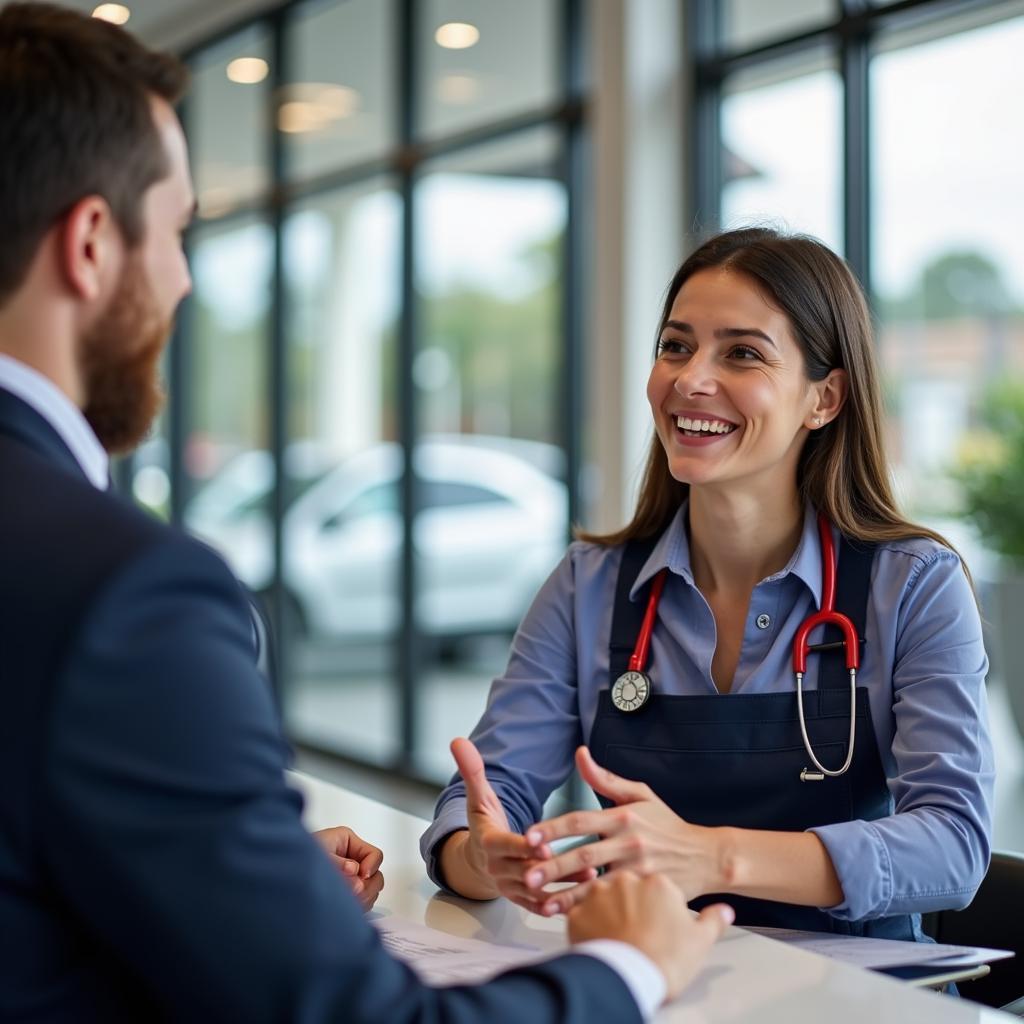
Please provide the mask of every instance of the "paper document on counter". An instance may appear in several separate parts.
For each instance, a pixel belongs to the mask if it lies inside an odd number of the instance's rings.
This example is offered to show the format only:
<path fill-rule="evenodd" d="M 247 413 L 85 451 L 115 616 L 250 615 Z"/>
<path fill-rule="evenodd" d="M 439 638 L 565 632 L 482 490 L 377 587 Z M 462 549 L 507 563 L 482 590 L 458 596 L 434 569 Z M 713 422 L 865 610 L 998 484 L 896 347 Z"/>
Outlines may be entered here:
<path fill-rule="evenodd" d="M 372 919 L 387 951 L 414 971 L 425 983 L 436 986 L 478 982 L 486 980 L 505 970 L 542 960 L 550 956 L 537 948 L 501 946 L 475 939 L 458 937 L 431 927 L 394 916 Z"/>
<path fill-rule="evenodd" d="M 745 930 L 847 963 L 875 970 L 924 964 L 940 967 L 964 966 L 987 963 L 1015 955 L 1011 951 L 974 947 L 845 936 L 815 932 L 761 927 L 750 927 Z"/>

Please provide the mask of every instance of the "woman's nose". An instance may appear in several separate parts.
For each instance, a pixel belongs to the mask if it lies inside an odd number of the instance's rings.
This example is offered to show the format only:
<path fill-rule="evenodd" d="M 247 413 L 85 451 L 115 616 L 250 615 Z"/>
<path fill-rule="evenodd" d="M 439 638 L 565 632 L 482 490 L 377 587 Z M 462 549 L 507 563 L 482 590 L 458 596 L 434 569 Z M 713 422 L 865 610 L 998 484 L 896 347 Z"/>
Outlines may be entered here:
<path fill-rule="evenodd" d="M 717 379 L 713 361 L 697 352 L 680 367 L 674 382 L 674 389 L 682 396 L 713 393 L 717 388 Z"/>

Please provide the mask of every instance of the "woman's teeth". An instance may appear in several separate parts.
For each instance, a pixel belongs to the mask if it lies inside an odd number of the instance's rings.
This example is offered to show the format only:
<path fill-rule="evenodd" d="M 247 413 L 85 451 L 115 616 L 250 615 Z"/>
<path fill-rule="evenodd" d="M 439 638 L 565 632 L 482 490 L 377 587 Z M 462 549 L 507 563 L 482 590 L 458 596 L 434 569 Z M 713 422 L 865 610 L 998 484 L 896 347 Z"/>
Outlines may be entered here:
<path fill-rule="evenodd" d="M 677 427 L 689 436 L 724 434 L 730 433 L 736 429 L 735 425 L 727 422 L 715 419 L 700 419 L 681 416 L 676 416 Z"/>

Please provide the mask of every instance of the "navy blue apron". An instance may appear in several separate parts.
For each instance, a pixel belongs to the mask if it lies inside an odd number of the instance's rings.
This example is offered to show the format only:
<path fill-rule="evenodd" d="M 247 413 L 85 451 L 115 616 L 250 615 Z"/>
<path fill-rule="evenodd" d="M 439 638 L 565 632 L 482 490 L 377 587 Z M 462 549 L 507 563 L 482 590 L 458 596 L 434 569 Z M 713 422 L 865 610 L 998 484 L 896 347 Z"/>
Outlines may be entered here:
<path fill-rule="evenodd" d="M 653 692 L 647 703 L 637 712 L 620 712 L 612 703 L 609 689 L 601 690 L 590 746 L 596 762 L 627 779 L 645 781 L 679 816 L 696 825 L 791 831 L 853 820 L 875 820 L 891 814 L 890 796 L 877 747 L 866 687 L 857 686 L 855 753 L 849 770 L 839 777 L 801 783 L 798 773 L 811 765 L 801 739 L 795 690 L 768 694 L 667 695 L 659 691 L 659 665 L 649 666 Z M 929 941 L 920 930 L 920 915 L 903 915 L 856 922 L 839 920 L 816 908 L 730 895 L 707 895 L 690 903 L 695 908 L 723 899 L 736 908 L 737 924 L 801 929 L 878 938 Z M 845 760 L 849 728 L 849 682 L 841 644 L 811 655 L 820 661 L 818 690 L 804 690 L 805 719 L 813 748 L 825 766 L 838 766 Z M 610 684 L 627 669 L 646 607 L 649 583 L 632 603 L 628 594 L 658 540 L 627 543 L 618 575 L 610 643 Z M 841 539 L 838 558 L 836 608 L 850 617 L 863 639 L 875 547 Z"/>

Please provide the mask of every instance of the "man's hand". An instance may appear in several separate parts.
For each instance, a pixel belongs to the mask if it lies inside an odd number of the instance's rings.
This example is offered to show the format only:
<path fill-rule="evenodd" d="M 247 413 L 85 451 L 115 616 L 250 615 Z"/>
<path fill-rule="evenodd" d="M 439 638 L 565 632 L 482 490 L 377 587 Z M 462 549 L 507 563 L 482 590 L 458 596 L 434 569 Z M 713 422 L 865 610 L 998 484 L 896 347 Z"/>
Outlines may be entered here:
<path fill-rule="evenodd" d="M 571 944 L 597 939 L 611 939 L 626 942 L 644 953 L 661 971 L 666 981 L 668 1000 L 677 997 L 702 966 L 711 947 L 734 919 L 734 913 L 728 905 L 718 904 L 705 908 L 696 918 L 690 913 L 681 890 L 661 874 L 643 878 L 630 871 L 623 870 L 589 883 L 585 897 L 568 913 L 568 933 Z"/>
<path fill-rule="evenodd" d="M 511 831 L 503 808 L 487 778 L 481 756 L 470 740 L 459 738 L 452 742 L 451 749 L 466 788 L 468 831 L 454 834 L 441 850 L 441 869 L 448 884 L 462 894 L 473 898 L 486 899 L 501 895 L 531 911 L 538 912 L 550 895 L 540 889 L 528 889 L 523 878 L 539 861 L 551 858 L 551 851 L 544 843 L 531 845 L 524 837 Z M 597 874 L 589 869 L 574 874 L 571 878 L 551 878 L 547 880 L 587 882 Z"/>
<path fill-rule="evenodd" d="M 575 811 L 535 825 L 527 831 L 527 841 L 536 850 L 547 850 L 551 840 L 574 836 L 599 835 L 601 840 L 578 846 L 555 857 L 540 857 L 525 876 L 527 893 L 542 895 L 542 887 L 555 880 L 580 877 L 584 870 L 602 867 L 610 869 L 627 868 L 642 875 L 665 874 L 693 898 L 709 892 L 723 892 L 721 830 L 692 825 L 674 813 L 645 783 L 626 780 L 597 765 L 585 746 L 577 750 L 576 763 L 582 777 L 596 792 L 616 803 L 616 807 L 595 811 Z M 566 912 L 587 894 L 585 886 L 577 886 L 552 895 L 540 905 L 543 913 Z"/>
<path fill-rule="evenodd" d="M 345 825 L 316 831 L 312 834 L 336 864 L 365 911 L 371 910 L 384 885 L 384 878 L 380 870 L 383 858 L 382 851 L 362 839 Z"/>

